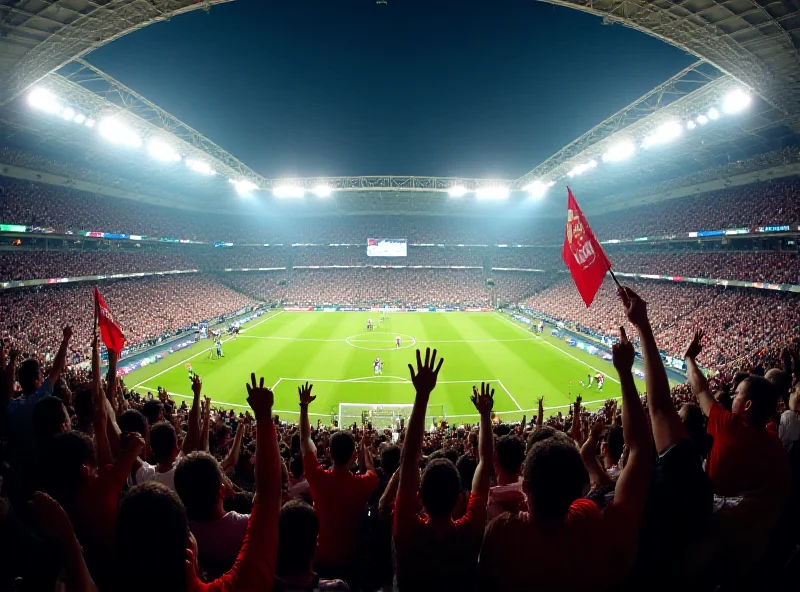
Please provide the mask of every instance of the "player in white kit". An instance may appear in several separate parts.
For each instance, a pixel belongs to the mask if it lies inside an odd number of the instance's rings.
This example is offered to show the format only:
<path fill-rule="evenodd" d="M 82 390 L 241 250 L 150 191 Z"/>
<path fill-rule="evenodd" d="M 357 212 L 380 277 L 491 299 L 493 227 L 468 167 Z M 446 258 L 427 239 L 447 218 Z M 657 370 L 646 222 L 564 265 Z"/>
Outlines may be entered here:
<path fill-rule="evenodd" d="M 380 359 L 381 358 L 376 358 L 373 365 L 374 365 L 374 375 L 378 375 L 382 374 L 382 363 Z"/>

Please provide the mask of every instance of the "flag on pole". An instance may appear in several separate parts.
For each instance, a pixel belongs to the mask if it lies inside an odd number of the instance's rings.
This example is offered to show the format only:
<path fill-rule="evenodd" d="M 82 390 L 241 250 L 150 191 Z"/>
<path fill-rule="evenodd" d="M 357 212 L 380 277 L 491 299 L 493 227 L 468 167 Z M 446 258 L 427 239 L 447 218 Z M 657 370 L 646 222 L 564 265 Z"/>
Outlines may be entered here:
<path fill-rule="evenodd" d="M 579 292 L 587 307 L 590 306 L 607 272 L 611 270 L 611 264 L 598 240 L 597 240 L 587 222 L 570 189 L 568 187 L 568 199 L 566 229 L 565 239 L 562 250 L 562 257 L 569 270 Z"/>
<path fill-rule="evenodd" d="M 124 336 L 119 326 L 114 320 L 113 315 L 101 296 L 97 287 L 94 287 L 95 309 L 96 322 L 99 324 L 101 337 L 107 349 L 118 354 L 122 351 L 125 340 Z"/>

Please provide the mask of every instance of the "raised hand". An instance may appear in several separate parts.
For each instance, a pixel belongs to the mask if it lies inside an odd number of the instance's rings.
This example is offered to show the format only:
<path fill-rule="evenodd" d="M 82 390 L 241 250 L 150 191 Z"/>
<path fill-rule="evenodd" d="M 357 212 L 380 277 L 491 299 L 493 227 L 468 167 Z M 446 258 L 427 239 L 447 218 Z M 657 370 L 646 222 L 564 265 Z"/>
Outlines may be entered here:
<path fill-rule="evenodd" d="M 65 341 L 69 341 L 72 338 L 73 334 L 73 330 L 71 326 L 67 325 L 68 326 L 63 327 L 62 332 L 63 338 Z"/>
<path fill-rule="evenodd" d="M 416 372 L 411 364 L 408 365 L 410 372 L 412 382 L 418 395 L 428 395 L 432 392 L 436 385 L 438 374 L 442 366 L 444 359 L 440 358 L 436 366 L 437 349 L 433 349 L 432 356 L 430 348 L 426 348 L 425 363 L 422 363 L 420 350 L 416 350 L 417 369 Z"/>
<path fill-rule="evenodd" d="M 490 383 L 481 383 L 481 388 L 479 393 L 476 386 L 473 386 L 473 393 L 471 397 L 472 403 L 481 415 L 489 414 L 491 412 L 493 405 L 494 389 L 490 387 Z"/>
<path fill-rule="evenodd" d="M 635 351 L 633 345 L 629 340 L 625 331 L 624 327 L 620 327 L 620 341 L 612 346 L 612 363 L 618 372 L 626 372 L 630 373 L 632 368 L 635 357 Z"/>
<path fill-rule="evenodd" d="M 247 393 L 248 393 L 247 401 L 254 413 L 256 421 L 267 421 L 271 419 L 271 414 L 274 403 L 274 393 L 268 388 L 264 387 L 264 378 L 260 377 L 260 381 L 257 385 L 255 373 L 251 373 L 251 384 L 246 384 Z"/>
<path fill-rule="evenodd" d="M 316 396 L 311 394 L 314 385 L 307 382 L 299 387 L 298 388 L 298 392 L 300 404 L 302 406 L 307 406 L 316 399 Z"/>
<path fill-rule="evenodd" d="M 191 387 L 193 394 L 197 397 L 199 397 L 202 389 L 202 380 L 200 376 L 196 374 L 194 374 L 191 379 Z"/>
<path fill-rule="evenodd" d="M 590 433 L 592 438 L 599 440 L 605 428 L 605 419 L 601 416 L 592 424 Z"/>
<path fill-rule="evenodd" d="M 635 293 L 632 289 L 626 287 L 618 289 L 618 296 L 622 299 L 625 310 L 626 316 L 631 323 L 637 327 L 642 327 L 648 325 L 647 309 L 647 305 L 645 301 Z"/>
<path fill-rule="evenodd" d="M 693 338 L 685 353 L 684 358 L 695 360 L 702 350 L 702 340 L 704 336 L 704 329 L 698 329 L 694 334 Z"/>

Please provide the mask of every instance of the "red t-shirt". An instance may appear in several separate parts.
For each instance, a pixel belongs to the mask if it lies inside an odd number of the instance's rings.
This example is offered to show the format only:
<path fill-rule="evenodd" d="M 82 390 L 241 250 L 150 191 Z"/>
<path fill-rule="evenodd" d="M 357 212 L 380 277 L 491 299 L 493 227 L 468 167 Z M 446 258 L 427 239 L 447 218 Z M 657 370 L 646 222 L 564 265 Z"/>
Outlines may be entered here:
<path fill-rule="evenodd" d="M 271 512 L 261 503 L 256 502 L 253 506 L 245 537 L 237 558 L 231 570 L 209 584 L 194 580 L 188 587 L 191 592 L 254 592 L 268 591 L 273 588 L 278 546 L 277 526 L 278 510 Z"/>
<path fill-rule="evenodd" d="M 609 547 L 601 513 L 595 503 L 585 498 L 573 501 L 564 522 L 541 525 L 533 521 L 527 511 L 516 514 L 505 513 L 493 520 L 486 529 L 480 556 L 480 572 L 483 589 L 502 590 L 523 590 L 530 589 L 534 581 L 537 588 L 598 590 L 598 583 L 605 585 L 607 578 L 602 576 L 613 559 L 613 552 Z"/>
<path fill-rule="evenodd" d="M 348 566 L 355 562 L 358 548 L 358 528 L 367 502 L 378 486 L 379 479 L 375 472 L 370 471 L 362 475 L 355 475 L 345 468 L 333 468 L 325 471 L 321 466 L 315 453 L 306 453 L 303 458 L 304 473 L 308 482 L 315 509 L 319 520 L 319 534 L 316 561 L 324 566 Z"/>
<path fill-rule="evenodd" d="M 709 412 L 707 432 L 713 437 L 713 445 L 709 457 L 707 471 L 713 483 L 716 495 L 728 497 L 757 495 L 768 497 L 775 501 L 788 493 L 790 471 L 787 458 L 779 438 L 765 428 L 748 425 L 745 414 L 735 414 L 726 410 L 718 403 L 714 402 Z"/>
<path fill-rule="evenodd" d="M 475 572 L 486 520 L 487 497 L 471 492 L 464 516 L 439 528 L 419 515 L 416 491 L 413 495 L 397 496 L 394 517 L 394 541 L 397 580 L 400 589 L 412 590 L 429 589 L 457 589 L 474 588 L 476 584 Z"/>

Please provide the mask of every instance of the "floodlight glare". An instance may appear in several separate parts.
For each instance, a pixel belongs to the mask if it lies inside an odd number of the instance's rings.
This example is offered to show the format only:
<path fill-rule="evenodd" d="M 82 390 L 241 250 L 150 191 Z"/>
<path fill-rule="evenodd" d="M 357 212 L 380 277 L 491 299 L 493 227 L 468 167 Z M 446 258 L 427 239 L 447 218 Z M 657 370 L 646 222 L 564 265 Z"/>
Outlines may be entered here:
<path fill-rule="evenodd" d="M 81 113 L 77 113 L 74 118 L 74 122 L 78 124 L 82 124 L 86 119 L 86 116 Z"/>
<path fill-rule="evenodd" d="M 28 104 L 35 108 L 52 114 L 58 114 L 61 110 L 61 106 L 54 94 L 45 89 L 36 87 L 32 90 L 28 96 Z"/>
<path fill-rule="evenodd" d="M 313 190 L 314 195 L 322 198 L 331 196 L 332 190 L 328 185 L 324 184 L 320 184 L 315 186 Z"/>
<path fill-rule="evenodd" d="M 238 194 L 242 196 L 248 196 L 252 193 L 250 192 L 258 187 L 255 184 L 248 180 L 244 179 L 237 180 L 229 179 L 229 182 L 234 185 Z"/>
<path fill-rule="evenodd" d="M 550 188 L 554 186 L 555 185 L 555 181 L 552 180 L 547 183 L 547 187 Z"/>
<path fill-rule="evenodd" d="M 718 119 L 720 115 L 717 109 L 713 107 L 711 108 L 710 108 L 707 115 L 710 120 L 716 120 Z"/>
<path fill-rule="evenodd" d="M 624 141 L 610 147 L 603 155 L 603 162 L 617 162 L 625 160 L 633 155 L 635 151 L 635 146 L 633 142 L 629 141 Z"/>
<path fill-rule="evenodd" d="M 503 200 L 509 198 L 509 191 L 508 187 L 498 186 L 496 187 L 483 187 L 476 190 L 476 198 L 483 200 Z"/>
<path fill-rule="evenodd" d="M 303 187 L 289 184 L 276 186 L 273 190 L 274 196 L 281 198 L 300 198 L 304 196 L 305 191 Z"/>
<path fill-rule="evenodd" d="M 540 180 L 537 180 L 524 187 L 524 190 L 528 192 L 531 198 L 536 199 L 540 199 L 544 197 L 548 189 L 547 185 Z"/>
<path fill-rule="evenodd" d="M 728 93 L 725 97 L 722 106 L 723 112 L 727 114 L 733 114 L 741 112 L 749 106 L 751 102 L 751 96 L 739 88 Z"/>
<path fill-rule="evenodd" d="M 708 118 L 704 115 L 699 115 L 696 119 L 697 123 L 700 125 L 704 125 L 708 123 Z"/>
<path fill-rule="evenodd" d="M 85 124 L 87 127 L 92 128 L 95 126 L 95 121 L 92 119 L 90 118 L 86 120 Z"/>
<path fill-rule="evenodd" d="M 583 163 L 572 168 L 567 174 L 571 178 L 582 174 L 588 170 L 597 166 L 597 162 L 593 160 L 586 163 Z"/>
<path fill-rule="evenodd" d="M 683 131 L 683 127 L 676 121 L 668 121 L 659 126 L 652 134 L 644 138 L 643 143 L 643 147 L 647 148 L 656 145 L 666 143 L 675 139 L 681 135 Z"/>
<path fill-rule="evenodd" d="M 689 120 L 688 122 L 687 120 L 686 126 L 687 130 L 692 130 L 696 128 L 696 124 L 693 120 Z"/>
<path fill-rule="evenodd" d="M 176 162 L 180 160 L 180 155 L 168 144 L 164 141 L 158 138 L 149 138 L 147 147 L 149 155 L 156 160 L 163 162 Z"/>
<path fill-rule="evenodd" d="M 65 107 L 61 113 L 61 117 L 65 120 L 70 121 L 76 116 L 76 112 L 71 108 L 69 107 Z"/>
<path fill-rule="evenodd" d="M 133 147 L 141 147 L 142 141 L 137 133 L 119 121 L 111 117 L 107 117 L 100 122 L 99 129 L 101 135 L 106 139 L 113 143 Z"/>
<path fill-rule="evenodd" d="M 458 198 L 456 197 L 463 197 L 467 193 L 467 189 L 462 185 L 455 185 L 450 187 L 447 191 L 450 197 Z"/>
<path fill-rule="evenodd" d="M 216 174 L 209 164 L 203 161 L 195 159 L 187 159 L 186 163 L 189 168 L 195 172 L 205 175 L 211 176 Z"/>

